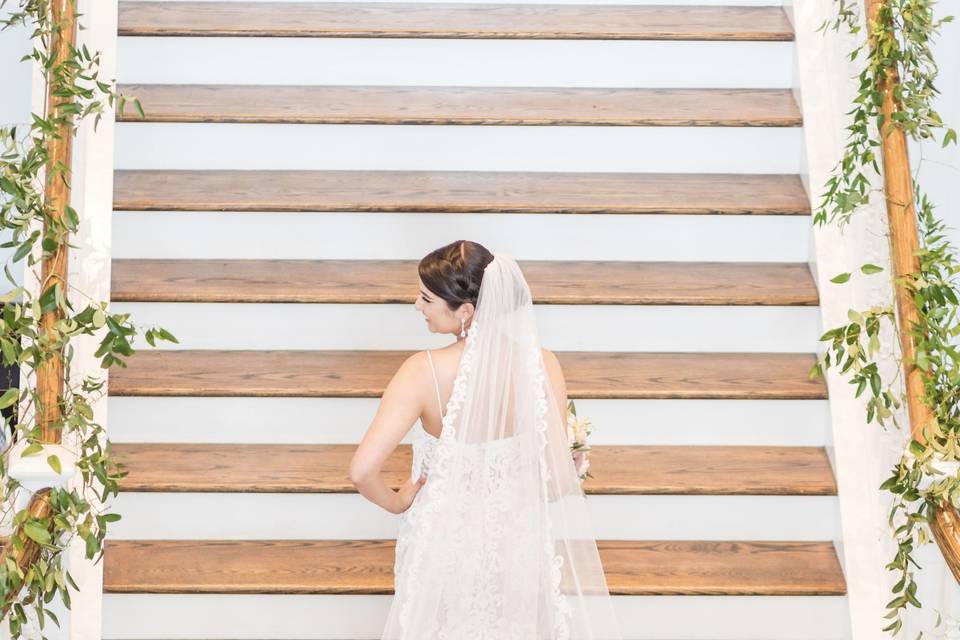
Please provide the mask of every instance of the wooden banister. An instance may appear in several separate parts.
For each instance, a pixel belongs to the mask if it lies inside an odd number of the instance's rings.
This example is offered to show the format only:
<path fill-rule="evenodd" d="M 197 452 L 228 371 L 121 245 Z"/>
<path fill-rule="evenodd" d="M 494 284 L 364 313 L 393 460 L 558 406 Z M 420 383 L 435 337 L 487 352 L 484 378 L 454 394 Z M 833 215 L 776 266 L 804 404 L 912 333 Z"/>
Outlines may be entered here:
<path fill-rule="evenodd" d="M 44 224 L 44 238 L 50 231 L 50 226 L 63 227 L 62 223 L 71 194 L 69 179 L 73 138 L 72 115 L 64 116 L 64 107 L 72 103 L 72 98 L 58 95 L 56 89 L 48 79 L 47 94 L 47 117 L 62 119 L 48 145 L 48 162 L 46 166 L 45 193 L 55 225 Z M 38 406 L 38 418 L 41 428 L 41 438 L 43 443 L 60 443 L 62 429 L 55 427 L 62 417 L 61 404 L 64 382 L 63 353 L 56 352 L 37 368 Z M 54 27 L 53 40 L 51 44 L 55 68 L 68 58 L 70 48 L 75 46 L 77 29 L 75 0 L 53 0 L 50 6 L 52 23 Z M 68 249 L 65 237 L 54 254 L 42 261 L 41 292 L 58 284 L 62 288 L 63 296 L 67 297 L 67 269 Z M 49 335 L 62 316 L 60 309 L 56 308 L 41 315 L 41 324 L 44 334 Z"/>
<path fill-rule="evenodd" d="M 61 95 L 56 85 L 48 75 L 46 91 L 47 95 L 46 117 L 61 119 L 48 143 L 45 185 L 45 194 L 54 223 L 43 222 L 43 237 L 52 232 L 51 227 L 59 228 L 62 234 L 67 233 L 62 223 L 70 198 L 69 178 L 73 138 L 72 115 L 63 109 L 74 101 L 70 97 Z M 55 352 L 52 358 L 40 364 L 36 370 L 38 391 L 37 418 L 41 428 L 41 442 L 48 444 L 61 443 L 62 428 L 58 424 L 62 418 L 61 402 L 64 384 L 63 353 Z M 70 47 L 75 47 L 77 30 L 75 0 L 52 0 L 49 9 L 53 29 L 51 45 L 54 62 L 49 74 L 63 73 L 72 74 L 72 70 L 56 71 L 70 55 Z M 23 573 L 37 561 L 41 547 L 26 535 L 22 526 L 13 532 L 0 551 L 0 563 L 11 557 Z M 54 255 L 42 260 L 41 271 L 40 293 L 57 283 L 62 287 L 63 296 L 67 297 L 67 237 L 63 237 Z M 32 518 L 49 519 L 49 530 L 53 529 L 52 508 L 50 501 L 51 488 L 47 487 L 34 492 L 27 508 Z M 57 308 L 42 314 L 41 319 L 42 334 L 50 335 L 63 313 Z M 20 590 L 7 592 L 0 612 L 0 618 L 5 617 Z"/>
<path fill-rule="evenodd" d="M 39 544 L 27 536 L 21 526 L 16 530 L 0 552 L 0 563 L 5 563 L 11 557 L 24 574 L 28 568 L 35 563 L 40 552 Z M 48 519 L 48 532 L 53 530 L 53 521 L 51 517 L 52 507 L 49 500 L 51 489 L 45 488 L 34 493 L 28 506 L 28 511 L 30 515 L 29 522 L 35 519 Z M 11 590 L 0 611 L 0 618 L 5 618 L 13 601 L 16 592 Z"/>
<path fill-rule="evenodd" d="M 878 82 L 883 95 L 881 110 L 884 120 L 881 133 L 881 151 L 884 174 L 884 188 L 887 210 L 892 263 L 895 279 L 904 278 L 907 274 L 919 272 L 920 266 L 919 258 L 915 253 L 919 248 L 919 242 L 913 180 L 910 168 L 906 135 L 902 128 L 896 126 L 891 116 L 897 110 L 893 91 L 899 82 L 899 76 L 895 67 L 890 67 Z M 917 366 L 906 363 L 915 357 L 916 351 L 910 328 L 919 321 L 919 313 L 908 287 L 901 284 L 894 284 L 901 352 L 904 359 L 904 373 L 907 406 L 912 438 L 922 444 L 928 443 L 922 430 L 934 419 L 932 408 L 922 401 L 924 391 L 924 372 Z M 960 517 L 951 504 L 944 500 L 936 509 L 931 531 L 955 579 L 960 583 Z M 880 19 L 887 0 L 865 0 L 868 27 Z M 872 30 L 868 29 L 868 37 L 875 39 Z"/>

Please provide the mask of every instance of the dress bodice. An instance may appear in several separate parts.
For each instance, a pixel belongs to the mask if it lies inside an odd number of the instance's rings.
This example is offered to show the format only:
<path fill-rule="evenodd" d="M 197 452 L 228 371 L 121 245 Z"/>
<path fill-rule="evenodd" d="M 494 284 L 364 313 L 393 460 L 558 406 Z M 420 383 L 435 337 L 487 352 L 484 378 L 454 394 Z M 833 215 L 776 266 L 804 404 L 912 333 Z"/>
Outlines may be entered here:
<path fill-rule="evenodd" d="M 430 467 L 432 462 L 438 441 L 438 438 L 428 433 L 423 427 L 422 422 L 418 422 L 413 435 L 412 444 L 412 449 L 413 459 L 411 469 L 411 480 L 415 481 L 424 473 L 429 474 Z"/>

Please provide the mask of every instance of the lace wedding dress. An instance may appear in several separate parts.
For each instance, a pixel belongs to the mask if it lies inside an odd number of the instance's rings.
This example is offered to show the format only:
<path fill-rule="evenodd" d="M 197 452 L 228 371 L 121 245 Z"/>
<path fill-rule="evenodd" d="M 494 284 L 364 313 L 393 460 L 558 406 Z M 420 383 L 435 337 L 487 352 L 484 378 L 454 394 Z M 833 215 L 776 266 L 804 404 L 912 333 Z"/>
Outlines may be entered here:
<path fill-rule="evenodd" d="M 400 515 L 395 558 L 395 594 L 381 640 L 621 640 L 583 496 L 570 455 L 565 415 L 561 416 L 547 380 L 535 327 L 529 290 L 515 260 L 497 252 L 484 273 L 477 305 L 447 408 L 442 407 L 436 373 L 428 350 L 443 427 L 439 438 L 428 434 L 419 422 L 414 433 L 411 475 L 414 479 L 425 473 L 428 479 L 408 509 Z"/>

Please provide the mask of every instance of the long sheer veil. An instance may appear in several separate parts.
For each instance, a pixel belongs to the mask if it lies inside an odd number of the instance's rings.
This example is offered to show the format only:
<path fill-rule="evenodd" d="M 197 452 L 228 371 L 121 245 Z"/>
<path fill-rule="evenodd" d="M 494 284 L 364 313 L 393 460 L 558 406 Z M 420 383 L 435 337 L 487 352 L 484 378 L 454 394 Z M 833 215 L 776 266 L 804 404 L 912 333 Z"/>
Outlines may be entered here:
<path fill-rule="evenodd" d="M 396 601 L 382 638 L 393 640 L 618 640 L 622 639 L 602 568 L 585 499 L 571 457 L 566 431 L 566 407 L 559 407 L 545 370 L 529 286 L 514 258 L 496 252 L 484 271 L 474 318 L 469 330 L 428 478 L 406 516 L 423 535 L 413 536 L 405 552 L 403 575 L 397 575 Z"/>

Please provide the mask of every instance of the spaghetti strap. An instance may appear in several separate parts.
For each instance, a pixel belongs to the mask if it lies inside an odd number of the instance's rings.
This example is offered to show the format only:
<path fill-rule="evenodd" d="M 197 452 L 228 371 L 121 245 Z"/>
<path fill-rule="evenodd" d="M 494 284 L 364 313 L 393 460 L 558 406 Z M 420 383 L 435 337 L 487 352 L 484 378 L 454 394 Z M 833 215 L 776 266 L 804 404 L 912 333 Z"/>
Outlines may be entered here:
<path fill-rule="evenodd" d="M 432 356 L 430 350 L 426 350 L 430 364 L 431 370 L 435 384 L 435 388 L 438 404 L 440 411 L 441 418 L 444 417 L 444 412 L 440 394 L 438 380 L 433 363 Z"/>

